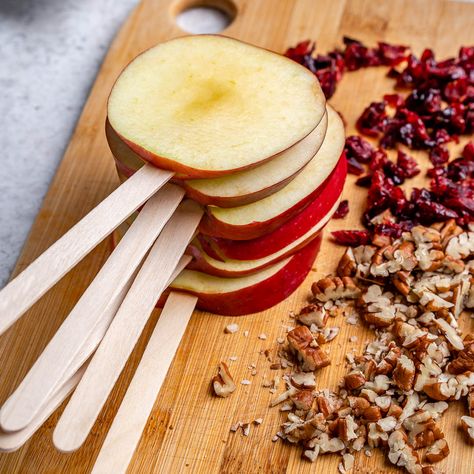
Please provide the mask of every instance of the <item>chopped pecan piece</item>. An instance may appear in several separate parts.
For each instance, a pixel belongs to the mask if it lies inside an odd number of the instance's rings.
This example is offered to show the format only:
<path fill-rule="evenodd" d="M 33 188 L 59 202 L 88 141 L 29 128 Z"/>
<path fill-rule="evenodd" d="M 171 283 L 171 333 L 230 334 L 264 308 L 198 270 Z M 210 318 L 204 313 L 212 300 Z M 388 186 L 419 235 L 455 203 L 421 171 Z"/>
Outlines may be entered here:
<path fill-rule="evenodd" d="M 436 440 L 444 438 L 444 434 L 443 433 L 428 411 L 421 410 L 404 420 L 403 426 L 408 432 L 408 439 L 410 444 L 416 449 L 431 446 Z"/>
<path fill-rule="evenodd" d="M 365 410 L 364 411 L 362 416 L 365 421 L 368 422 L 375 422 L 381 419 L 382 417 L 381 411 L 379 407 L 377 406 L 371 406 Z"/>
<path fill-rule="evenodd" d="M 355 283 L 351 277 L 345 277 L 341 278 L 337 277 L 327 277 L 315 282 L 314 282 L 311 289 L 314 296 L 317 300 L 324 302 L 346 298 L 351 298 L 353 299 L 358 298 L 361 294 L 361 290 Z"/>
<path fill-rule="evenodd" d="M 344 378 L 345 387 L 349 390 L 352 390 L 357 389 L 361 387 L 365 384 L 366 380 L 362 372 L 358 371 L 353 371 L 346 375 Z"/>
<path fill-rule="evenodd" d="M 294 394 L 289 397 L 294 403 L 297 410 L 309 411 L 312 407 L 314 398 L 311 390 L 299 390 Z"/>
<path fill-rule="evenodd" d="M 316 398 L 316 402 L 318 410 L 324 417 L 326 419 L 330 418 L 336 411 L 340 409 L 343 403 L 341 399 L 334 394 L 329 394 L 328 396 L 324 395 L 318 395 Z"/>
<path fill-rule="evenodd" d="M 428 449 L 425 456 L 427 461 L 431 463 L 435 463 L 441 461 L 449 455 L 449 447 L 446 440 L 443 438 L 434 442 Z"/>
<path fill-rule="evenodd" d="M 466 416 L 462 416 L 461 419 L 461 425 L 464 430 L 468 436 L 471 442 L 474 442 L 474 417 Z"/>
<path fill-rule="evenodd" d="M 298 372 L 291 375 L 291 384 L 295 387 L 299 389 L 313 389 L 316 387 L 316 383 L 314 374 L 310 372 Z"/>
<path fill-rule="evenodd" d="M 452 374 L 461 374 L 469 371 L 474 373 L 474 335 L 470 334 L 465 337 L 463 341 L 464 349 L 458 352 L 456 357 L 449 363 L 447 367 L 447 371 Z"/>
<path fill-rule="evenodd" d="M 393 431 L 388 439 L 388 445 L 389 449 L 388 458 L 392 463 L 400 467 L 404 467 L 409 474 L 422 474 L 422 467 L 419 461 L 418 455 L 414 449 L 407 442 L 405 434 L 401 430 Z"/>
<path fill-rule="evenodd" d="M 395 368 L 392 375 L 393 379 L 396 385 L 403 391 L 410 391 L 413 387 L 415 376 L 415 366 L 412 360 L 403 354 L 398 360 Z"/>
<path fill-rule="evenodd" d="M 376 327 L 386 327 L 390 325 L 395 318 L 395 309 L 392 303 L 390 293 L 382 293 L 382 289 L 377 285 L 370 285 L 367 289 L 361 299 L 365 305 L 364 318 L 368 324 L 372 324 Z"/>
<path fill-rule="evenodd" d="M 464 344 L 462 340 L 455 330 L 455 328 L 450 325 L 445 319 L 437 319 L 433 320 L 444 335 L 449 343 L 453 346 L 453 348 L 460 351 L 464 349 Z"/>
<path fill-rule="evenodd" d="M 357 438 L 357 434 L 356 431 L 358 427 L 357 423 L 354 421 L 353 417 L 349 415 L 344 418 L 338 418 L 337 423 L 337 430 L 338 436 L 342 441 L 347 442 Z"/>
<path fill-rule="evenodd" d="M 228 368 L 225 362 L 220 362 L 218 369 L 218 373 L 212 380 L 212 384 L 215 394 L 219 397 L 223 398 L 227 397 L 236 390 L 236 386 Z"/>
<path fill-rule="evenodd" d="M 450 256 L 456 259 L 465 259 L 470 256 L 474 254 L 474 232 L 464 232 L 460 234 L 450 238 L 447 244 L 445 249 L 446 255 Z"/>
<path fill-rule="evenodd" d="M 370 402 L 366 399 L 362 397 L 350 396 L 348 398 L 349 407 L 350 406 L 356 416 L 361 416 L 362 414 L 366 409 L 370 407 Z"/>
<path fill-rule="evenodd" d="M 337 273 L 339 277 L 355 277 L 357 270 L 357 265 L 352 248 L 348 247 L 343 255 L 340 260 L 337 269 Z"/>
<path fill-rule="evenodd" d="M 306 372 L 313 371 L 326 366 L 330 364 L 330 360 L 325 352 L 317 343 L 309 329 L 305 326 L 298 326 L 289 332 L 287 336 L 290 348 L 298 360 L 301 364 L 301 370 Z"/>
<path fill-rule="evenodd" d="M 298 321 L 307 326 L 315 325 L 319 328 L 322 328 L 326 325 L 329 315 L 325 308 L 321 305 L 315 304 L 309 304 L 303 308 L 300 312 L 297 317 Z"/>

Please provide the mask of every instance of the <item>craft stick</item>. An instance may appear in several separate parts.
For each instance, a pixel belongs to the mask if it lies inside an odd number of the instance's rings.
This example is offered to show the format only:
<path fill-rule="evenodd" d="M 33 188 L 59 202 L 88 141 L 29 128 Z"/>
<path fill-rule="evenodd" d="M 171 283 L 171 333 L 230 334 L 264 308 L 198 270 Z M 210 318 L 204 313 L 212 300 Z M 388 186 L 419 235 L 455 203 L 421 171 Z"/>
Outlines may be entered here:
<path fill-rule="evenodd" d="M 25 428 L 49 398 L 59 383 L 65 378 L 72 376 L 97 346 L 125 296 L 123 292 L 134 273 L 167 221 L 176 209 L 184 194 L 183 190 L 175 185 L 167 184 L 164 188 L 154 195 L 146 204 L 95 278 L 16 390 L 5 403 L 0 412 L 0 425 L 4 431 L 15 431 Z M 77 357 L 81 347 L 88 342 L 89 346 L 81 360 Z M 76 364 L 65 374 L 72 361 Z M 95 330 L 96 337 L 92 338 Z"/>
<path fill-rule="evenodd" d="M 159 392 L 185 331 L 197 301 L 195 296 L 172 292 L 168 298 L 136 371 L 105 440 L 91 474 L 118 474 L 125 473 L 140 439 Z"/>
<path fill-rule="evenodd" d="M 78 383 L 85 371 L 87 364 L 84 364 L 72 377 L 65 381 L 36 415 L 30 424 L 21 430 L 10 433 L 0 432 L 0 452 L 11 452 L 17 450 L 24 445 L 50 416 L 61 404 L 67 397 Z"/>
<path fill-rule="evenodd" d="M 58 449 L 65 452 L 73 451 L 82 445 L 86 438 L 135 345 L 154 307 L 156 302 L 194 233 L 202 216 L 202 210 L 195 202 L 187 200 L 179 205 L 177 211 L 168 222 L 150 251 L 105 336 L 98 348 L 88 368 L 61 417 L 53 435 L 53 442 Z"/>
<path fill-rule="evenodd" d="M 14 323 L 45 293 L 88 253 L 146 201 L 171 178 L 173 173 L 159 169 L 151 165 L 145 165 L 128 180 L 113 192 L 57 241 L 0 291 L 0 335 Z"/>
<path fill-rule="evenodd" d="M 87 363 L 84 363 L 75 373 L 65 376 L 50 399 L 46 402 L 35 416 L 30 424 L 21 430 L 9 433 L 0 431 L 0 452 L 9 452 L 17 450 L 25 444 L 56 409 L 68 396 L 79 382 L 85 370 Z M 95 345 L 88 341 L 88 345 L 82 351 L 77 360 L 73 362 L 68 370 L 78 365 L 79 360 L 87 359 L 93 352 L 99 343 L 108 328 L 104 328 L 102 336 L 95 334 L 93 338 L 99 339 Z M 185 268 L 191 259 L 190 256 L 185 255 L 180 260 L 167 285 Z M 123 297 L 128 290 L 128 287 L 123 290 Z"/>

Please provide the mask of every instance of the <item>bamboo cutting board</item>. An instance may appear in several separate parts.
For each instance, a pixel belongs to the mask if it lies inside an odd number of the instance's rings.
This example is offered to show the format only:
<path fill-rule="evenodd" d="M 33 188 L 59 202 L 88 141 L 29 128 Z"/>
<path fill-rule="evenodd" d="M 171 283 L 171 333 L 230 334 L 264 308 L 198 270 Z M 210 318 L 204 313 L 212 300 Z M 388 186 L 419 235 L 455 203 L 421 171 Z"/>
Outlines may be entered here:
<path fill-rule="evenodd" d="M 160 41 L 182 35 L 174 20 L 177 13 L 190 5 L 212 4 L 235 14 L 235 20 L 223 33 L 279 52 L 303 39 L 316 39 L 321 53 L 340 44 L 343 34 L 354 37 L 371 45 L 380 40 L 411 45 L 418 55 L 425 47 L 432 47 L 440 58 L 456 54 L 459 46 L 474 44 L 474 5 L 428 0 L 233 0 L 142 0 L 114 41 L 95 83 L 61 165 L 47 195 L 16 268 L 17 274 L 118 185 L 112 159 L 105 140 L 104 125 L 107 95 L 118 73 L 138 53 Z M 270 440 L 281 424 L 279 410 L 267 408 L 272 395 L 262 385 L 262 377 L 272 378 L 276 375 L 262 353 L 266 349 L 275 350 L 277 337 L 285 335 L 290 310 L 298 310 L 305 302 L 311 281 L 334 270 L 342 249 L 330 244 L 326 238 L 315 269 L 298 292 L 277 307 L 262 313 L 242 318 L 225 318 L 196 311 L 162 389 L 129 470 L 135 473 L 176 473 L 337 472 L 337 456 L 321 456 L 314 465 L 300 459 L 301 449 Z M 4 401 L 26 373 L 110 253 L 110 241 L 106 241 L 58 284 L 19 322 L 0 339 L 0 403 Z M 52 446 L 51 435 L 62 407 L 20 452 L 0 455 L 0 473 L 87 473 L 91 468 L 158 316 L 156 311 L 84 447 L 72 455 L 60 454 Z M 366 105 L 391 90 L 392 82 L 386 78 L 384 67 L 346 74 L 331 102 L 345 117 L 348 135 L 353 133 L 355 120 Z M 330 322 L 341 327 L 340 335 L 330 345 L 332 365 L 317 373 L 318 387 L 334 388 L 344 372 L 344 355 L 352 348 L 361 349 L 371 333 L 363 328 L 346 325 L 343 320 Z M 466 407 L 459 403 L 451 408 L 442 421 L 452 454 L 440 466 L 447 473 L 472 474 L 474 463 L 474 448 L 467 445 L 458 429 L 459 419 Z M 218 362 L 236 355 L 237 361 L 228 363 L 235 380 L 251 379 L 251 386 L 240 385 L 230 399 L 217 399 L 210 394 L 210 379 L 215 373 Z M 354 177 L 349 177 L 345 190 L 352 211 L 345 220 L 331 222 L 329 229 L 357 227 L 366 193 L 353 185 Z M 376 453 L 371 459 L 359 454 L 354 472 L 383 473 L 398 472 Z M 262 417 L 263 425 L 252 427 L 248 438 L 228 430 L 235 421 L 250 421 Z M 235 334 L 223 334 L 224 326 L 237 321 L 241 330 Z M 257 375 L 251 376 L 249 366 L 256 363 Z M 357 335 L 357 342 L 348 342 L 351 335 Z M 474 320 L 465 323 L 472 332 Z M 267 335 L 266 341 L 257 338 L 262 332 Z"/>

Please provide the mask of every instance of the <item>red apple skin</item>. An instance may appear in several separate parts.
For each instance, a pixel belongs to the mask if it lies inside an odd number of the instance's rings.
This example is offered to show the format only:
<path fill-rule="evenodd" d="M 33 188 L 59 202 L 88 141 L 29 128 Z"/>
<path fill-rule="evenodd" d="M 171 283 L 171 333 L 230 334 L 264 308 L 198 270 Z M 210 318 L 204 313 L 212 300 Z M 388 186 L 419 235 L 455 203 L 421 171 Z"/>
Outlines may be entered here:
<path fill-rule="evenodd" d="M 335 169 L 323 183 L 310 194 L 277 216 L 265 222 L 260 221 L 241 226 L 230 224 L 220 221 L 208 212 L 205 213 L 199 227 L 199 231 L 203 234 L 208 236 L 237 241 L 245 241 L 257 239 L 268 234 L 272 233 L 316 200 L 335 202 L 334 197 L 334 187 L 327 184 L 336 179 L 335 175 L 340 175 L 342 187 L 347 173 L 345 157 L 341 157 Z M 290 242 L 294 240 L 294 236 L 292 234 L 289 238 Z M 254 256 L 247 256 L 246 259 L 254 259 Z M 338 196 L 340 192 L 336 194 Z"/>
<path fill-rule="evenodd" d="M 226 316 L 240 316 L 259 312 L 267 309 L 281 302 L 294 292 L 304 280 L 310 271 L 319 251 L 321 240 L 315 239 L 294 255 L 288 263 L 274 275 L 263 281 L 230 293 L 220 294 L 206 294 L 190 291 L 185 293 L 193 294 L 198 297 L 197 307 L 202 310 Z M 158 302 L 158 306 L 162 307 L 170 291 L 182 291 L 171 288 L 167 289 Z"/>
<path fill-rule="evenodd" d="M 322 228 L 320 231 L 316 232 L 298 245 L 284 253 L 265 263 L 243 271 L 227 270 L 212 266 L 202 255 L 202 251 L 194 245 L 191 244 L 186 251 L 187 254 L 192 256 L 193 260 L 188 264 L 187 268 L 190 269 L 200 271 L 207 274 L 223 277 L 230 277 L 230 278 L 248 275 L 259 272 L 265 268 L 274 264 L 294 254 L 307 245 L 313 240 L 322 238 Z"/>
<path fill-rule="evenodd" d="M 114 129 L 108 120 L 106 122 L 106 134 L 108 138 L 113 135 L 125 144 L 135 155 L 144 160 L 161 169 L 172 171 L 176 173 L 181 179 L 188 179 L 211 178 L 222 176 L 229 174 L 254 168 L 270 160 L 286 149 L 280 150 L 273 155 L 254 163 L 245 166 L 239 167 L 229 170 L 212 170 L 198 169 L 190 167 L 173 160 L 155 154 L 147 150 L 123 136 Z M 308 136 L 319 124 L 318 122 L 308 133 L 290 146 L 295 145 Z M 111 150 L 113 149 L 109 142 Z"/>
<path fill-rule="evenodd" d="M 344 158 L 338 162 L 336 169 L 327 180 L 327 191 L 321 198 L 317 198 L 292 218 L 275 230 L 255 239 L 245 240 L 238 240 L 226 239 L 199 234 L 198 238 L 205 251 L 212 257 L 220 260 L 224 258 L 242 260 L 253 260 L 266 257 L 277 252 L 306 233 L 320 221 L 331 209 L 342 193 L 347 173 L 347 164 Z"/>

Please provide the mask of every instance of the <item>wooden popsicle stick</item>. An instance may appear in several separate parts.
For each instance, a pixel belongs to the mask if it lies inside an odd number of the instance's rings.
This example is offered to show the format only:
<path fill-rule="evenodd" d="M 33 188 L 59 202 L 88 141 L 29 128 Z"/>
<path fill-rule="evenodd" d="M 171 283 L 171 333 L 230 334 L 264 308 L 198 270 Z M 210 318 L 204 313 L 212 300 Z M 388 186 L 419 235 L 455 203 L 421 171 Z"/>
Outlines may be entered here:
<path fill-rule="evenodd" d="M 135 450 L 138 444 L 161 387 L 178 348 L 196 304 L 197 297 L 181 293 L 171 292 L 168 298 L 136 371 L 105 440 L 91 474 L 118 474 L 125 473 Z"/>
<path fill-rule="evenodd" d="M 82 360 L 77 360 L 79 350 L 89 340 L 98 326 L 97 337 L 88 344 L 94 346 L 89 352 L 93 351 L 98 344 L 125 296 L 123 291 L 167 221 L 176 209 L 184 194 L 183 190 L 176 185 L 168 184 L 147 202 L 131 226 L 57 332 L 16 390 L 5 403 L 0 412 L 0 424 L 3 430 L 8 432 L 20 430 L 27 426 L 61 381 L 74 373 L 90 355 L 87 350 Z M 77 363 L 65 376 L 66 370 L 73 360 Z"/>
<path fill-rule="evenodd" d="M 154 307 L 156 302 L 194 233 L 204 212 L 195 202 L 187 200 L 179 205 L 177 211 L 168 222 L 150 251 L 105 336 L 98 348 L 88 368 L 61 417 L 53 435 L 53 441 L 58 450 L 69 452 L 79 448 L 86 438 L 135 345 Z"/>
<path fill-rule="evenodd" d="M 52 396 L 37 414 L 34 418 L 31 423 L 21 430 L 10 433 L 0 432 L 0 452 L 11 452 L 17 450 L 27 442 L 55 410 L 56 410 L 72 391 L 79 382 L 86 369 L 87 362 L 70 378 L 56 390 Z"/>
<path fill-rule="evenodd" d="M 79 382 L 85 371 L 88 362 L 86 362 L 73 373 L 69 376 L 67 371 L 64 379 L 60 383 L 50 399 L 43 405 L 30 424 L 21 430 L 9 433 L 0 431 L 0 452 L 10 452 L 18 449 L 25 444 L 56 409 L 67 397 Z M 105 333 L 107 328 L 103 328 L 102 336 L 96 333 L 92 338 L 97 340 L 97 342 L 88 341 L 87 346 L 83 348 L 77 360 L 72 363 L 68 371 L 74 367 L 78 366 L 80 360 L 87 360 L 96 348 Z M 191 259 L 191 256 L 184 255 L 180 260 L 168 283 L 169 284 L 187 265 Z M 128 290 L 128 286 L 123 291 L 123 297 Z M 190 313 L 193 313 L 191 308 Z"/>
<path fill-rule="evenodd" d="M 14 323 L 42 296 L 75 265 L 99 243 L 145 202 L 172 177 L 172 172 L 162 170 L 151 165 L 145 165 L 128 180 L 113 192 L 57 241 L 0 291 L 0 335 Z"/>
<path fill-rule="evenodd" d="M 80 365 L 91 356 L 98 346 L 106 333 L 114 316 L 117 311 L 115 311 L 108 321 L 104 321 L 104 324 L 95 328 L 94 332 L 81 349 L 77 357 L 68 367 L 59 385 L 63 384 L 68 379 L 73 376 L 75 372 L 79 369 Z M 178 275 L 188 265 L 192 258 L 190 255 L 183 255 L 177 265 L 166 285 L 167 288 Z M 120 302 L 117 307 L 117 310 L 127 293 L 134 278 L 133 278 L 128 286 L 123 290 Z"/>

